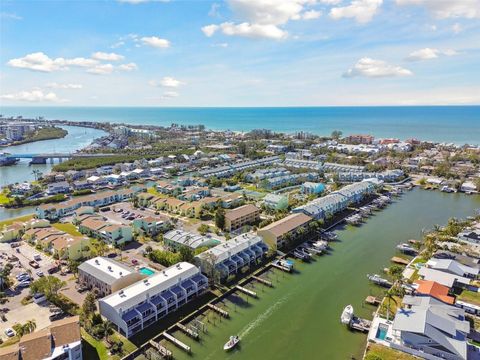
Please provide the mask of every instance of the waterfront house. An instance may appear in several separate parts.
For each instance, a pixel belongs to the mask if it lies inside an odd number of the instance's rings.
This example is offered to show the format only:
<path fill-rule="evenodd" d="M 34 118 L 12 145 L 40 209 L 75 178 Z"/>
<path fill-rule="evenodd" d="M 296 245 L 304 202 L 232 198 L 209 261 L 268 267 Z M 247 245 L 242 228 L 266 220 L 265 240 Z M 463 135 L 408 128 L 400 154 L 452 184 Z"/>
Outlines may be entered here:
<path fill-rule="evenodd" d="M 79 283 L 94 291 L 100 296 L 105 296 L 123 288 L 137 281 L 141 280 L 144 276 L 138 272 L 122 263 L 116 261 L 105 257 L 98 257 L 87 260 L 78 266 L 78 275 Z"/>
<path fill-rule="evenodd" d="M 418 274 L 421 279 L 429 281 L 434 281 L 450 288 L 455 287 L 462 288 L 467 286 L 471 283 L 471 278 L 461 276 L 443 271 L 435 269 L 425 266 L 424 266 L 419 269 Z"/>
<path fill-rule="evenodd" d="M 430 296 L 447 304 L 453 305 L 455 302 L 455 298 L 449 295 L 450 288 L 449 288 L 434 281 L 418 280 L 414 281 L 415 293 L 416 296 Z"/>
<path fill-rule="evenodd" d="M 477 278 L 480 269 L 464 265 L 457 261 L 452 259 L 439 259 L 433 258 L 428 260 L 425 266 L 430 268 L 448 273 L 462 277 L 472 278 L 473 279 Z"/>
<path fill-rule="evenodd" d="M 187 247 L 193 250 L 202 247 L 211 247 L 220 244 L 220 241 L 214 239 L 210 236 L 204 236 L 181 230 L 174 229 L 164 234 L 163 239 L 165 246 L 172 250 L 177 251 L 183 246 Z"/>
<path fill-rule="evenodd" d="M 102 316 L 116 325 L 118 332 L 128 338 L 142 330 L 205 292 L 208 287 L 208 280 L 197 267 L 186 262 L 182 262 L 134 283 L 99 300 L 99 308 Z"/>
<path fill-rule="evenodd" d="M 471 181 L 467 181 L 461 184 L 460 191 L 468 193 L 475 193 L 477 192 L 477 188 L 475 184 Z"/>
<path fill-rule="evenodd" d="M 92 189 L 93 185 L 93 184 L 87 181 L 74 181 L 73 184 L 73 190 L 75 191 L 79 191 L 88 189 Z"/>
<path fill-rule="evenodd" d="M 196 256 L 194 260 L 195 264 L 200 267 L 201 271 L 209 277 L 218 278 L 222 280 L 228 279 L 229 276 L 235 274 L 244 268 L 246 269 L 257 264 L 264 256 L 268 249 L 261 237 L 252 233 L 247 233 L 238 236 L 230 240 L 216 246 Z"/>
<path fill-rule="evenodd" d="M 70 185 L 66 182 L 64 181 L 60 181 L 62 182 L 57 182 L 51 183 L 47 185 L 47 194 L 49 195 L 62 194 L 68 193 L 72 190 L 71 189 Z"/>
<path fill-rule="evenodd" d="M 274 250 L 282 248 L 286 245 L 289 238 L 293 239 L 300 229 L 305 229 L 308 224 L 312 219 L 312 218 L 302 213 L 295 213 L 268 225 L 258 230 L 257 234 L 262 237 L 266 244 Z"/>
<path fill-rule="evenodd" d="M 264 204 L 266 208 L 272 209 L 278 211 L 284 210 L 288 208 L 288 200 L 287 196 L 276 194 L 268 194 L 264 197 L 263 201 L 263 205 Z"/>
<path fill-rule="evenodd" d="M 240 228 L 246 225 L 256 223 L 260 218 L 260 209 L 252 204 L 247 204 L 231 210 L 225 211 L 225 221 L 224 230 L 229 232 Z"/>
<path fill-rule="evenodd" d="M 457 236 L 459 240 L 460 241 L 468 243 L 477 245 L 480 244 L 480 228 L 476 229 L 467 229 L 458 234 Z"/>
<path fill-rule="evenodd" d="M 465 311 L 445 303 L 429 296 L 405 296 L 403 300 L 404 307 L 397 310 L 393 324 L 391 347 L 398 350 L 403 351 L 422 358 L 426 358 L 432 360 L 437 359 L 460 360 L 467 359 L 468 349 L 467 335 L 470 333 L 470 323 L 465 320 Z"/>

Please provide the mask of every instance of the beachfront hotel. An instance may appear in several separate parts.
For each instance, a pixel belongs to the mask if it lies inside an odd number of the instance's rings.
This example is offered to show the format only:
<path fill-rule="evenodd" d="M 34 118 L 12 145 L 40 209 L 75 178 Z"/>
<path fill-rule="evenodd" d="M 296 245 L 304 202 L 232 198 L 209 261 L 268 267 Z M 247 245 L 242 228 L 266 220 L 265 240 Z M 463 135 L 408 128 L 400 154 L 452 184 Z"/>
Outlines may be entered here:
<path fill-rule="evenodd" d="M 348 185 L 339 190 L 320 198 L 318 198 L 302 206 L 293 209 L 292 212 L 297 213 L 303 213 L 315 219 L 325 219 L 347 208 L 351 204 L 360 202 L 366 196 L 375 192 L 376 188 L 376 183 L 370 180 L 366 180 L 361 182 Z"/>
<path fill-rule="evenodd" d="M 143 278 L 143 275 L 131 268 L 117 261 L 104 257 L 96 257 L 83 262 L 78 268 L 78 278 L 81 285 L 93 290 L 100 296 L 106 296 L 131 284 Z"/>
<path fill-rule="evenodd" d="M 116 325 L 119 332 L 126 337 L 130 337 L 205 292 L 208 287 L 208 280 L 195 265 L 185 262 L 181 262 L 164 270 L 132 284 L 98 301 L 101 315 Z"/>
<path fill-rule="evenodd" d="M 252 233 L 247 233 L 238 236 L 226 242 L 216 246 L 196 256 L 194 260 L 204 274 L 211 276 L 219 275 L 222 280 L 236 273 L 241 269 L 245 267 L 249 267 L 257 264 L 258 260 L 262 259 L 265 254 L 269 249 L 261 237 Z"/>

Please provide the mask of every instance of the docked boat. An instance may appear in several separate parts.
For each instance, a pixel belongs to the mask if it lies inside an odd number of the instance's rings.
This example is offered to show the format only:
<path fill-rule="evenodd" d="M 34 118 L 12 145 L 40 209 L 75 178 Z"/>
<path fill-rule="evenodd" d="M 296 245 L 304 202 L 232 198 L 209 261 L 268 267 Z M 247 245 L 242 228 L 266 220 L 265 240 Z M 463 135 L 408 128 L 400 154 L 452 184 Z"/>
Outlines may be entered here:
<path fill-rule="evenodd" d="M 290 271 L 292 270 L 294 266 L 294 262 L 290 260 L 284 259 L 280 259 L 279 262 L 280 265 L 286 268 Z"/>
<path fill-rule="evenodd" d="M 385 287 L 391 287 L 393 284 L 388 280 L 381 277 L 377 274 L 372 274 L 374 275 L 367 274 L 367 277 L 369 280 L 377 285 Z"/>
<path fill-rule="evenodd" d="M 326 231 L 323 231 L 320 236 L 328 241 L 332 241 L 337 239 L 337 235 L 335 233 Z"/>
<path fill-rule="evenodd" d="M 396 246 L 397 250 L 398 250 L 403 253 L 408 254 L 416 254 L 419 252 L 407 243 L 403 243 Z"/>
<path fill-rule="evenodd" d="M 347 224 L 353 225 L 357 225 L 361 224 L 362 220 L 362 218 L 359 214 L 355 214 L 350 216 L 349 216 L 344 220 L 348 223 Z"/>
<path fill-rule="evenodd" d="M 347 325 L 349 325 L 351 322 L 353 318 L 354 314 L 354 310 L 352 305 L 347 305 L 344 309 L 341 315 L 341 323 Z"/>
<path fill-rule="evenodd" d="M 442 192 L 451 193 L 455 192 L 455 189 L 451 188 L 448 186 L 443 186 L 441 189 Z"/>
<path fill-rule="evenodd" d="M 307 255 L 304 252 L 297 249 L 296 248 L 293 252 L 294 257 L 295 257 L 302 260 L 307 261 L 308 259 Z"/>
<path fill-rule="evenodd" d="M 311 247 L 321 251 L 325 251 L 327 250 L 329 246 L 327 241 L 323 240 L 317 240 L 319 241 L 310 242 L 309 244 Z"/>
<path fill-rule="evenodd" d="M 240 338 L 237 336 L 230 336 L 229 342 L 225 343 L 224 347 L 223 347 L 225 351 L 228 351 L 232 349 L 240 342 Z"/>

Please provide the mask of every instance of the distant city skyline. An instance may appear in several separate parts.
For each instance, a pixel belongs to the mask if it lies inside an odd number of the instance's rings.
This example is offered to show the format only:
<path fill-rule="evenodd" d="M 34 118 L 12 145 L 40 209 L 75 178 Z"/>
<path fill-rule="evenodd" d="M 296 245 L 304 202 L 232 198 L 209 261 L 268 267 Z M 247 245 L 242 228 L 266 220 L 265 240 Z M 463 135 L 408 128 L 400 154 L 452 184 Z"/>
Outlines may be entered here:
<path fill-rule="evenodd" d="M 113 0 L 109 1 L 2 1 L 0 8 L 0 105 L 31 106 L 42 105 L 83 106 L 344 106 L 367 105 L 457 105 L 480 104 L 480 0 L 256 0 L 192 1 Z"/>

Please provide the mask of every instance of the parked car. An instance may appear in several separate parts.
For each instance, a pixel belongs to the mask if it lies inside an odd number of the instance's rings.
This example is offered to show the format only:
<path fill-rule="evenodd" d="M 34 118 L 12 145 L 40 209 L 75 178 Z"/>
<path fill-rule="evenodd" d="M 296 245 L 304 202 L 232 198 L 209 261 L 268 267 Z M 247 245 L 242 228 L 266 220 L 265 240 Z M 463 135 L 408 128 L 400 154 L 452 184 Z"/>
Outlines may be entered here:
<path fill-rule="evenodd" d="M 15 336 L 15 331 L 13 329 L 9 328 L 7 328 L 6 330 L 5 328 L 5 333 L 8 337 L 12 337 Z"/>
<path fill-rule="evenodd" d="M 44 273 L 42 271 L 38 271 L 36 272 L 37 276 L 42 277 L 44 276 Z"/>
<path fill-rule="evenodd" d="M 23 281 L 18 284 L 17 283 L 17 287 L 24 288 L 29 287 L 31 283 L 31 281 L 27 280 L 25 281 Z"/>
<path fill-rule="evenodd" d="M 53 321 L 58 320 L 62 318 L 66 315 L 63 311 L 59 311 L 61 312 L 57 312 L 49 316 L 50 321 Z"/>
<path fill-rule="evenodd" d="M 132 264 L 137 265 L 139 263 L 137 259 L 133 259 L 131 260 Z"/>
<path fill-rule="evenodd" d="M 41 261 L 42 259 L 40 255 L 39 254 L 35 254 L 34 256 L 34 260 L 37 261 Z"/>

